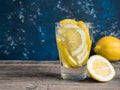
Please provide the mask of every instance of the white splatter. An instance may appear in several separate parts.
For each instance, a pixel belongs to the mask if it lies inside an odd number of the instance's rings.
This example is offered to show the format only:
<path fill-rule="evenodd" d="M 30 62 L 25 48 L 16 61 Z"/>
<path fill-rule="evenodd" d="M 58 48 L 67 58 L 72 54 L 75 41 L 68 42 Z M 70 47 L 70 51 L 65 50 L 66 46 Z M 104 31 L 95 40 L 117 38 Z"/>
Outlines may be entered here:
<path fill-rule="evenodd" d="M 25 19 L 24 15 L 20 14 L 19 16 L 19 20 L 20 19 L 22 23 L 24 23 L 24 19 Z"/>
<path fill-rule="evenodd" d="M 14 45 L 14 41 L 13 40 L 10 42 L 10 46 L 13 46 Z"/>
<path fill-rule="evenodd" d="M 12 36 L 9 36 L 9 38 L 8 36 L 6 41 L 11 41 L 13 39 Z"/>
<path fill-rule="evenodd" d="M 5 51 L 3 53 L 7 55 L 11 53 L 7 50 L 3 50 Z"/>
<path fill-rule="evenodd" d="M 11 15 L 8 15 L 7 19 L 8 18 L 9 21 L 12 17 Z"/>
<path fill-rule="evenodd" d="M 56 7 L 58 9 L 61 11 L 68 13 L 68 12 L 71 13 L 69 10 L 61 5 L 61 1 L 58 1 Z"/>
<path fill-rule="evenodd" d="M 44 43 L 45 41 L 46 40 L 41 40 L 41 43 Z"/>
<path fill-rule="evenodd" d="M 45 35 L 46 34 L 42 32 L 41 35 Z"/>
<path fill-rule="evenodd" d="M 80 2 L 82 1 L 78 1 L 77 4 L 81 6 L 81 10 L 85 13 L 92 16 L 92 17 L 96 18 L 96 12 L 97 12 L 94 8 L 94 4 L 92 0 L 83 0 L 85 1 Z M 78 12 L 80 12 L 79 10 Z"/>
<path fill-rule="evenodd" d="M 45 41 L 43 38 L 40 42 L 41 45 L 44 45 Z"/>
<path fill-rule="evenodd" d="M 37 30 L 41 33 L 42 31 L 41 27 L 39 26 Z"/>
<path fill-rule="evenodd" d="M 20 6 L 22 3 L 22 1 L 19 1 Z"/>
<path fill-rule="evenodd" d="M 38 15 L 42 15 L 41 11 L 40 13 L 40 8 L 36 8 L 38 9 L 36 11 Z"/>
<path fill-rule="evenodd" d="M 37 19 L 37 15 L 35 13 L 33 16 L 34 19 Z"/>
<path fill-rule="evenodd" d="M 29 59 L 29 55 L 30 53 L 28 49 L 26 48 L 22 49 L 24 50 L 22 54 L 24 55 L 22 56 L 26 59 Z"/>
<path fill-rule="evenodd" d="M 81 1 L 78 1 L 77 4 L 80 5 L 82 4 Z"/>
<path fill-rule="evenodd" d="M 32 50 L 33 55 L 35 52 L 35 50 Z"/>
<path fill-rule="evenodd" d="M 24 10 L 23 6 L 21 9 L 20 7 L 20 11 L 18 15 L 20 20 L 21 20 L 21 21 L 23 24 L 25 20 L 25 16 L 23 14 Z"/>
<path fill-rule="evenodd" d="M 20 29 L 19 27 L 18 32 L 21 31 L 23 33 L 27 32 L 26 31 L 25 29 L 21 28 Z"/>

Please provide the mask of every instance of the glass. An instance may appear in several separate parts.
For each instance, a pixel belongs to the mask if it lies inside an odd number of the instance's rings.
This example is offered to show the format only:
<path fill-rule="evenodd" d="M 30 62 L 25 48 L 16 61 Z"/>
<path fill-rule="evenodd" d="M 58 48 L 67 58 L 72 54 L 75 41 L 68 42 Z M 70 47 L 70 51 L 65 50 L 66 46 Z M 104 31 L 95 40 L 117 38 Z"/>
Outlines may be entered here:
<path fill-rule="evenodd" d="M 66 42 L 66 38 L 65 38 L 67 34 L 64 33 L 67 33 L 62 31 L 64 28 L 65 32 L 67 30 L 68 32 L 69 28 L 67 28 L 67 29 L 63 27 L 58 23 L 55 24 L 56 33 L 56 37 L 57 45 L 59 53 L 60 62 L 61 66 L 61 76 L 63 79 L 74 80 L 84 80 L 87 76 L 86 63 L 83 65 L 78 66 L 74 67 L 69 65 L 70 64 L 74 64 L 72 65 L 76 64 L 73 62 L 78 60 L 72 56 L 69 50 L 69 48 L 70 48 L 72 47 L 66 48 L 66 44 L 69 44 L 64 42 Z M 86 25 L 89 29 L 90 36 L 91 42 L 93 39 L 92 27 L 91 23 L 85 23 Z M 73 35 L 75 34 L 74 32 Z M 88 61 L 88 58 L 87 59 Z"/>

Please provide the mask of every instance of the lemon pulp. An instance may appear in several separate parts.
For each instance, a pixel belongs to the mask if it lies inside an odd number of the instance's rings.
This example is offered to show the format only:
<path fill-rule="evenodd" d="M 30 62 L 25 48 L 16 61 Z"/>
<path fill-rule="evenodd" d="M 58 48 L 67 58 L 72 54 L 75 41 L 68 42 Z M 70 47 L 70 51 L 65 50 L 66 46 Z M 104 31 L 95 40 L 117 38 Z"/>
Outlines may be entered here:
<path fill-rule="evenodd" d="M 111 72 L 109 66 L 104 62 L 100 60 L 96 60 L 96 62 L 95 60 L 92 66 L 92 68 L 95 72 L 97 74 L 103 77 L 108 76 Z"/>

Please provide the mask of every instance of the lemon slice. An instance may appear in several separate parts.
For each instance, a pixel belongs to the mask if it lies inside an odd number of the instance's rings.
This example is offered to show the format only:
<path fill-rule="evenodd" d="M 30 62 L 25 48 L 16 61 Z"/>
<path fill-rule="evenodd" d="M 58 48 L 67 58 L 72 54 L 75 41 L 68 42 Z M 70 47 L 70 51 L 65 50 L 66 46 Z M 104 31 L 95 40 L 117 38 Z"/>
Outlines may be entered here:
<path fill-rule="evenodd" d="M 87 45 L 86 45 L 82 52 L 83 53 L 80 53 L 77 57 L 78 61 L 79 60 L 86 54 L 87 50 Z"/>
<path fill-rule="evenodd" d="M 73 57 L 74 56 L 76 55 L 82 50 L 86 43 L 85 44 L 86 38 L 84 31 L 78 27 L 79 26 L 73 25 L 68 24 L 63 27 L 66 29 L 68 29 L 66 33 L 66 34 L 69 33 L 69 37 L 67 34 L 66 37 L 68 38 L 65 38 L 69 41 L 68 44 L 65 45 L 69 45 L 67 47 L 71 49 L 71 53 Z M 70 33 L 71 32 L 73 33 Z M 79 42 L 80 42 L 80 43 L 79 44 Z"/>
<path fill-rule="evenodd" d="M 83 21 L 78 21 L 78 25 L 83 31 L 84 29 L 84 31 L 86 35 L 86 39 L 88 46 L 89 52 L 90 52 L 92 41 L 90 37 L 89 29 L 88 28 Z"/>
<path fill-rule="evenodd" d="M 83 52 L 78 55 L 77 57 L 79 65 L 81 65 L 81 66 L 85 64 L 86 64 L 87 61 L 89 56 L 89 51 L 86 49 L 88 48 L 87 45 L 86 46 L 83 51 Z"/>
<path fill-rule="evenodd" d="M 61 57 L 59 57 L 61 61 L 61 63 L 62 63 L 64 67 L 68 68 L 72 66 L 67 62 L 66 57 L 64 57 L 64 52 L 65 54 L 64 49 L 64 48 L 61 42 L 60 41 L 60 40 L 57 36 L 56 42 L 57 40 L 57 44 L 59 51 L 59 56 Z"/>
<path fill-rule="evenodd" d="M 78 62 L 80 66 L 81 66 L 87 63 L 89 55 L 89 54 L 88 50 L 86 53 L 81 59 L 79 58 Z"/>
<path fill-rule="evenodd" d="M 60 24 L 64 26 L 64 25 L 68 24 L 72 24 L 77 25 L 77 22 L 75 20 L 71 19 L 65 19 L 61 21 L 60 20 Z"/>
<path fill-rule="evenodd" d="M 63 44 L 60 39 L 60 38 L 57 37 L 57 41 L 59 50 L 59 54 L 61 55 L 58 55 L 62 57 L 59 59 L 61 59 L 63 64 L 66 68 L 71 67 L 79 67 L 79 66 L 75 60 L 71 57 L 68 51 Z"/>
<path fill-rule="evenodd" d="M 89 73 L 92 78 L 98 81 L 105 82 L 110 81 L 115 75 L 115 71 L 112 65 L 108 60 L 103 57 L 98 55 L 93 55 L 95 56 L 91 56 L 87 63 L 87 69 Z"/>

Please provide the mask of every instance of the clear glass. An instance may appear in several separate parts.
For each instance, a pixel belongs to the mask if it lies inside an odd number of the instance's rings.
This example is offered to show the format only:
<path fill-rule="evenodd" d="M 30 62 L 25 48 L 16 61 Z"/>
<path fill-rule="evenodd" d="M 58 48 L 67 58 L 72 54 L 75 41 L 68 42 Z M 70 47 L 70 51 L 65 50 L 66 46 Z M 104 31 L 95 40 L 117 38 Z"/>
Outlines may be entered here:
<path fill-rule="evenodd" d="M 73 59 L 71 59 L 76 61 L 76 59 L 74 58 L 73 57 L 70 53 L 69 56 L 68 55 L 67 53 L 66 55 L 64 48 L 62 47 L 66 47 L 65 43 L 62 44 L 62 40 L 64 43 L 64 35 L 61 35 L 61 33 L 59 29 L 62 27 L 63 30 L 64 28 L 58 23 L 55 24 L 56 34 L 56 40 L 58 48 L 60 61 L 61 67 L 61 76 L 63 79 L 72 80 L 84 80 L 87 76 L 86 64 L 85 64 L 81 66 L 73 67 L 65 64 L 69 62 L 70 62 L 70 65 L 71 63 L 69 60 L 68 56 L 69 57 L 73 58 Z M 91 23 L 85 23 L 86 25 L 89 29 L 90 36 L 91 42 L 93 39 L 93 32 L 92 34 L 93 29 L 92 31 L 93 28 Z M 68 52 L 69 53 L 69 50 L 66 49 Z M 70 28 L 66 29 L 66 30 L 70 30 L 68 29 Z M 60 43 L 59 41 L 60 39 Z"/>

